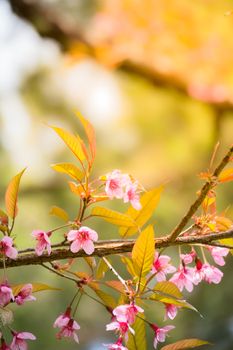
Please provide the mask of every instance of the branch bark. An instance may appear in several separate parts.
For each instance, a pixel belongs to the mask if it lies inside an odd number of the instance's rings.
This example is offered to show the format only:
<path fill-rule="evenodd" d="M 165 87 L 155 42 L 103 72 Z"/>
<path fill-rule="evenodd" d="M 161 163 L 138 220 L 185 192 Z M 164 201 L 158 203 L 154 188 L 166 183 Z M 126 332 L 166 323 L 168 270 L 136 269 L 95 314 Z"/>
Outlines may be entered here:
<path fill-rule="evenodd" d="M 21 251 L 19 256 L 17 260 L 6 259 L 5 263 L 7 268 L 13 267 L 31 265 L 42 265 L 43 263 L 72 258 L 88 257 L 88 255 L 82 250 L 77 253 L 73 253 L 67 248 L 59 248 L 52 251 L 51 255 L 43 254 L 42 256 L 38 256 L 34 253 L 28 253 L 27 250 Z M 233 237 L 233 228 L 223 232 L 213 233 L 201 236 L 197 236 L 179 237 L 174 241 L 170 241 L 168 236 L 163 237 L 155 239 L 155 248 L 163 248 L 180 245 L 199 244 L 207 245 L 217 240 Z M 111 255 L 127 253 L 131 252 L 133 247 L 135 243 L 135 239 L 130 240 L 122 240 L 100 241 L 95 244 L 95 250 L 92 256 L 95 257 L 101 257 Z M 0 269 L 4 268 L 2 259 L 0 262 Z M 221 242 L 219 245 L 221 246 Z"/>

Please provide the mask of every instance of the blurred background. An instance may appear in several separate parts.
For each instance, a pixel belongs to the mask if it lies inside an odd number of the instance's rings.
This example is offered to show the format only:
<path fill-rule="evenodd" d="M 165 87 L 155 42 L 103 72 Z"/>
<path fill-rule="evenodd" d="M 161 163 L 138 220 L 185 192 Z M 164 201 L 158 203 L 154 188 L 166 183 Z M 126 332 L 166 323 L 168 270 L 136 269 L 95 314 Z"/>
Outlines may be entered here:
<path fill-rule="evenodd" d="M 217 155 L 216 162 L 232 143 L 233 125 L 233 2 L 229 0 L 188 1 L 184 0 L 101 0 L 0 0 L 0 164 L 1 172 L 0 187 L 2 208 L 5 189 L 10 178 L 27 165 L 27 172 L 23 177 L 20 191 L 19 214 L 15 226 L 16 242 L 19 249 L 32 245 L 31 230 L 39 228 L 47 230 L 59 225 L 59 221 L 48 215 L 51 205 L 58 205 L 66 209 L 72 217 L 77 211 L 78 203 L 77 198 L 69 192 L 65 179 L 50 168 L 51 163 L 74 160 L 47 124 L 61 126 L 75 133 L 82 131 L 73 112 L 78 109 L 94 125 L 97 135 L 97 157 L 93 176 L 98 176 L 117 168 L 132 174 L 148 189 L 166 182 L 166 188 L 154 217 L 157 234 L 167 234 L 178 222 L 193 200 L 202 183 L 195 175 L 207 169 L 215 143 L 220 140 L 220 149 Z M 228 266 L 223 268 L 225 275 L 221 285 L 200 285 L 191 296 L 190 301 L 204 317 L 187 310 L 181 311 L 174 322 L 176 329 L 171 336 L 170 342 L 187 337 L 203 338 L 214 343 L 212 350 L 232 350 L 233 343 L 232 257 L 228 257 Z M 16 310 L 14 328 L 29 331 L 38 336 L 38 341 L 30 343 L 30 349 L 75 349 L 79 346 L 71 342 L 57 341 L 51 325 L 73 296 L 75 287 L 39 267 L 26 267 L 9 271 L 10 280 L 14 282 L 46 282 L 54 286 L 63 288 L 61 292 L 45 292 L 37 295 L 38 303 L 29 303 Z M 101 306 L 86 298 L 80 305 L 76 319 L 81 325 L 79 349 L 98 350 L 103 348 L 101 344 L 114 341 L 114 335 L 105 332 L 105 324 L 109 322 L 109 316 Z M 228 206 L 228 216 L 233 218 L 232 198 L 232 185 L 226 184 L 218 188 L 218 208 L 220 213 Z M 101 239 L 117 238 L 117 229 L 96 221 L 94 228 L 99 232 Z M 164 313 L 155 305 L 150 317 L 160 324 Z M 81 261 L 77 267 L 80 271 L 85 267 Z M 110 203 L 121 211 L 126 208 Z M 152 340 L 152 334 L 148 331 L 148 339 Z"/>

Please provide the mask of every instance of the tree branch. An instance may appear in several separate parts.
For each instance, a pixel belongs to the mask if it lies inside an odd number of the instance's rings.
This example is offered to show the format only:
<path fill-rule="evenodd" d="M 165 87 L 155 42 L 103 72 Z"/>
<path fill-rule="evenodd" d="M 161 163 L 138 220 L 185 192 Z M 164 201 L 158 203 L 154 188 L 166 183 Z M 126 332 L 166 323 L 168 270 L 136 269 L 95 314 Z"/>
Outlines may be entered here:
<path fill-rule="evenodd" d="M 77 253 L 72 253 L 69 249 L 63 248 L 53 250 L 49 257 L 45 252 L 42 256 L 38 256 L 34 253 L 27 253 L 27 251 L 21 251 L 19 256 L 17 260 L 13 260 L 7 259 L 5 261 L 6 267 L 13 267 L 31 265 L 42 265 L 43 263 L 50 262 L 57 260 L 61 260 L 69 258 L 74 258 L 85 257 L 89 256 L 82 250 Z M 205 235 L 192 236 L 184 237 L 179 237 L 172 241 L 169 240 L 170 236 L 167 236 L 155 239 L 155 248 L 164 248 L 172 246 L 180 245 L 195 244 L 200 244 L 207 245 L 214 241 L 222 239 L 227 238 L 233 237 L 233 228 L 230 230 L 218 233 L 212 233 Z M 92 256 L 100 257 L 117 254 L 127 253 L 131 252 L 133 247 L 135 243 L 135 239 L 130 240 L 122 240 L 100 241 L 95 244 L 95 250 Z M 0 261 L 0 269 L 4 268 L 3 267 L 3 260 Z"/>
<path fill-rule="evenodd" d="M 232 156 L 233 152 L 233 146 L 231 146 L 231 147 L 227 153 L 216 168 L 212 175 L 210 180 L 204 184 L 197 198 L 191 206 L 188 211 L 185 215 L 180 222 L 171 233 L 170 236 L 170 241 L 174 241 L 179 235 L 185 227 L 188 222 L 199 208 L 206 196 L 211 189 L 216 183 L 216 180 L 220 173 L 230 160 Z"/>

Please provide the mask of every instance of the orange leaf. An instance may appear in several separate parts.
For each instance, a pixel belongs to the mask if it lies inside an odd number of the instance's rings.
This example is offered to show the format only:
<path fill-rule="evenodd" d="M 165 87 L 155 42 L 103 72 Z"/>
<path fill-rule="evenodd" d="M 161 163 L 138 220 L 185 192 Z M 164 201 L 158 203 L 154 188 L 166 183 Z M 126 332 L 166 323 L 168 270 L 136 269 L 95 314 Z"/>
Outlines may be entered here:
<path fill-rule="evenodd" d="M 212 345 L 207 341 L 206 341 L 198 339 L 185 339 L 178 341 L 172 344 L 167 345 L 161 348 L 161 350 L 179 350 L 190 349 L 202 346 L 203 345 Z"/>
<path fill-rule="evenodd" d="M 8 186 L 5 195 L 5 203 L 7 214 L 13 219 L 16 217 L 17 213 L 17 204 L 18 192 L 19 188 L 20 180 L 26 168 L 24 169 L 14 177 L 13 177 Z"/>
<path fill-rule="evenodd" d="M 87 136 L 90 149 L 92 158 L 92 163 L 93 163 L 96 153 L 96 144 L 95 131 L 93 127 L 89 121 L 82 116 L 80 112 L 78 112 L 77 110 L 76 115 L 79 119 L 83 126 Z"/>
<path fill-rule="evenodd" d="M 227 168 L 229 169 L 224 169 L 220 174 L 218 178 L 219 182 L 222 183 L 226 182 L 231 181 L 233 180 L 233 168 Z"/>

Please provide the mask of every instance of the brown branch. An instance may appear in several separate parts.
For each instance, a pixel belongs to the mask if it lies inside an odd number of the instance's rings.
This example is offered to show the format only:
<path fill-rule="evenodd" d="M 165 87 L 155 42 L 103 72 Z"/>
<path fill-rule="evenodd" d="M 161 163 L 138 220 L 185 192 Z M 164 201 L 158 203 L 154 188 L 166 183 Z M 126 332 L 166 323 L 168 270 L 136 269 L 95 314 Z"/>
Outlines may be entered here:
<path fill-rule="evenodd" d="M 197 198 L 191 206 L 188 211 L 185 215 L 180 222 L 171 233 L 170 236 L 170 241 L 174 241 L 179 235 L 185 227 L 188 222 L 199 208 L 206 196 L 211 189 L 211 188 L 215 186 L 217 178 L 223 169 L 231 159 L 233 151 L 233 146 L 231 146 L 231 147 L 227 153 L 216 168 L 212 175 L 210 180 L 204 184 Z"/>
<path fill-rule="evenodd" d="M 51 255 L 43 254 L 42 256 L 38 256 L 34 253 L 28 253 L 22 251 L 17 260 L 6 259 L 5 263 L 7 267 L 13 267 L 31 265 L 42 265 L 43 263 L 50 262 L 57 260 L 72 258 L 86 257 L 88 256 L 83 250 L 78 252 L 74 254 L 69 249 L 63 248 L 52 250 Z M 155 248 L 164 248 L 172 246 L 180 245 L 199 244 L 207 245 L 214 241 L 222 239 L 227 238 L 233 237 L 233 228 L 230 230 L 218 233 L 212 233 L 207 235 L 199 236 L 178 237 L 175 241 L 169 241 L 169 236 L 158 238 L 155 239 Z M 135 239 L 131 240 L 122 240 L 100 241 L 95 244 L 95 250 L 92 256 L 101 257 L 110 255 L 126 253 L 131 252 L 135 242 Z M 3 269 L 3 261 L 0 261 L 0 268 Z"/>

